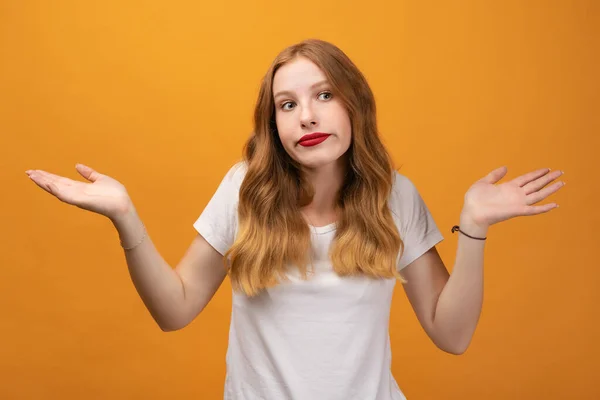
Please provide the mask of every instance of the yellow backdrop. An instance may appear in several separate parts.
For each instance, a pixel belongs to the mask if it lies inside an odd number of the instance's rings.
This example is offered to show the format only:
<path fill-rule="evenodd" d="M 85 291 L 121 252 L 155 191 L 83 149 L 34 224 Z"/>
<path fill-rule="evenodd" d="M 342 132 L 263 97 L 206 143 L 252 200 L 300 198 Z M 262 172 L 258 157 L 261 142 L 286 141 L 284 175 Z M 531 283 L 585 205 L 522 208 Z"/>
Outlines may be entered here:
<path fill-rule="evenodd" d="M 537 168 L 565 169 L 566 187 L 546 202 L 557 201 L 561 207 L 547 214 L 507 221 L 491 227 L 486 250 L 484 311 L 468 353 L 457 357 L 438 351 L 420 327 L 399 284 L 393 304 L 391 322 L 394 375 L 409 399 L 598 399 L 599 315 L 598 229 L 599 69 L 599 2 L 593 1 L 356 2 L 311 0 L 302 2 L 28 1 L 0 1 L 0 115 L 2 202 L 0 269 L 0 399 L 222 399 L 232 289 L 227 279 L 208 307 L 187 329 L 164 334 L 150 317 L 130 281 L 117 233 L 106 218 L 66 205 L 38 188 L 23 171 L 40 168 L 76 179 L 75 163 L 82 162 L 125 183 L 162 256 L 174 267 L 196 234 L 192 226 L 230 166 L 241 156 L 241 148 L 252 127 L 252 114 L 259 83 L 274 56 L 284 47 L 310 36 L 328 40 L 340 46 L 365 73 L 376 95 L 381 133 L 401 171 L 415 182 L 447 240 L 438 245 L 444 262 L 452 270 L 458 237 L 449 232 L 458 221 L 464 194 L 472 183 L 498 166 L 508 165 L 507 180 Z"/>

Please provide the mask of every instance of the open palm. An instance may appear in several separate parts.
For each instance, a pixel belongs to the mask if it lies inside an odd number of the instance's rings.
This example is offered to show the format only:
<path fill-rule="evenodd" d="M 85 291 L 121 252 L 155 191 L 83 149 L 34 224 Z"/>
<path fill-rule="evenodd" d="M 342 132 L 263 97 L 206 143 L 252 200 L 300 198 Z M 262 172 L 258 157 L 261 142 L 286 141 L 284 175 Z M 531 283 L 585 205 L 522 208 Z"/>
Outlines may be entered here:
<path fill-rule="evenodd" d="M 77 164 L 76 169 L 83 177 L 91 183 L 73 180 L 65 177 L 60 176 L 41 170 L 28 170 L 26 172 L 30 179 L 47 192 L 53 195 L 63 202 L 109 217 L 111 219 L 127 211 L 130 204 L 130 199 L 126 189 L 120 182 L 106 175 L 101 174 L 89 167 L 81 164 Z"/>
<path fill-rule="evenodd" d="M 541 169 L 527 173 L 507 182 L 496 185 L 499 180 L 506 175 L 507 167 L 501 167 L 491 172 L 483 178 L 474 183 L 465 194 L 465 205 L 474 222 L 483 226 L 487 226 L 519 216 L 529 216 L 547 212 L 557 207 L 557 203 L 551 203 L 540 205 L 535 205 L 550 196 L 564 186 L 564 182 L 552 182 L 563 174 L 562 171 L 551 171 L 547 169 Z"/>

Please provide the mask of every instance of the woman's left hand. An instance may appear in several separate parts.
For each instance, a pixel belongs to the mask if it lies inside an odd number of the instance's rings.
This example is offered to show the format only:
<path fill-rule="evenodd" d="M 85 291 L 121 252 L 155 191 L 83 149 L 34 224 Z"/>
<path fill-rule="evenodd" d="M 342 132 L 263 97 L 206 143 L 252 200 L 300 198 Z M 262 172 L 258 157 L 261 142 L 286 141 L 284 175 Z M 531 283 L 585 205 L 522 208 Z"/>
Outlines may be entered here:
<path fill-rule="evenodd" d="M 543 205 L 535 205 L 563 187 L 565 183 L 561 181 L 550 184 L 564 173 L 560 170 L 554 171 L 546 168 L 527 173 L 512 180 L 498 185 L 495 184 L 507 174 L 507 167 L 500 167 L 476 182 L 471 186 L 465 195 L 462 216 L 474 224 L 485 229 L 493 224 L 518 216 L 529 216 L 547 212 L 557 207 L 556 202 Z"/>

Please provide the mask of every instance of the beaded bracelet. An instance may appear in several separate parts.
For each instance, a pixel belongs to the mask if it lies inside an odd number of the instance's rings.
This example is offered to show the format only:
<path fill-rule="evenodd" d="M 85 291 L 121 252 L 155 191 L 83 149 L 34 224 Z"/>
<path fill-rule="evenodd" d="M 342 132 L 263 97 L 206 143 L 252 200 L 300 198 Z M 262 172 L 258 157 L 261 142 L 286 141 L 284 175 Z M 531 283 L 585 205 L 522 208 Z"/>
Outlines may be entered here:
<path fill-rule="evenodd" d="M 144 224 L 142 222 L 142 224 L 144 231 L 142 238 L 139 241 L 139 242 L 134 245 L 130 247 L 124 247 L 123 243 L 124 242 L 120 241 L 121 247 L 125 250 L 131 250 L 135 248 L 141 244 L 144 240 L 147 232 Z"/>

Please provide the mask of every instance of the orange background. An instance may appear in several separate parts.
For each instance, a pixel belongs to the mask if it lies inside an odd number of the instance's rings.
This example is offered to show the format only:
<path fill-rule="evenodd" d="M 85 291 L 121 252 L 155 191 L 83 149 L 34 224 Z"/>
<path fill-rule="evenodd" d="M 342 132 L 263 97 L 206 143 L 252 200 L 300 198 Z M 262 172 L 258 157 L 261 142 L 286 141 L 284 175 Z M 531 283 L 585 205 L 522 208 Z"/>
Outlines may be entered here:
<path fill-rule="evenodd" d="M 153 321 L 131 283 L 116 231 L 108 219 L 62 203 L 34 185 L 23 171 L 40 168 L 76 179 L 75 162 L 85 163 L 125 184 L 159 251 L 174 268 L 195 235 L 192 225 L 230 166 L 241 156 L 241 148 L 252 127 L 252 114 L 259 83 L 274 56 L 285 47 L 307 37 L 325 38 L 341 47 L 365 73 L 375 93 L 382 137 L 403 172 L 415 182 L 446 239 L 438 248 L 448 268 L 452 270 L 458 238 L 449 231 L 458 220 L 464 193 L 473 182 L 501 164 L 509 167 L 506 180 L 538 168 L 564 169 L 567 186 L 545 202 L 556 201 L 560 208 L 539 216 L 518 218 L 492 226 L 486 247 L 484 312 L 470 349 L 460 357 L 442 353 L 426 338 L 399 284 L 392 308 L 393 374 L 409 399 L 600 399 L 597 254 L 600 220 L 598 205 L 600 3 L 593 1 L 356 2 L 311 0 L 303 2 L 25 1 L 0 1 L 0 176 L 2 183 L 0 274 L 0 399 L 222 399 L 232 290 L 227 279 L 205 311 L 185 330 L 164 334 Z"/>

